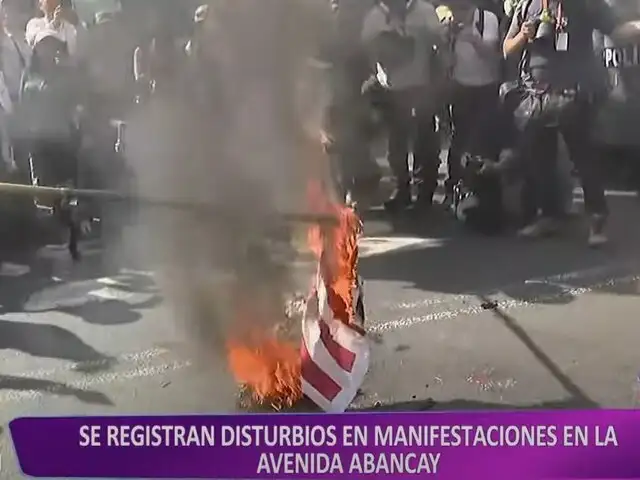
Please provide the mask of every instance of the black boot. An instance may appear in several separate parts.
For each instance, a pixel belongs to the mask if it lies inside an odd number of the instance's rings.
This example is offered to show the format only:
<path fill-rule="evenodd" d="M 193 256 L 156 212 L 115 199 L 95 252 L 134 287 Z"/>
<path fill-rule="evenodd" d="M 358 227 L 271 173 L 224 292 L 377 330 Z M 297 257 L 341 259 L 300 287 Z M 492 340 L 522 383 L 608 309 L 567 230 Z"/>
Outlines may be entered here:
<path fill-rule="evenodd" d="M 408 208 L 412 205 L 412 201 L 411 192 L 408 185 L 397 189 L 393 195 L 384 205 L 385 209 L 391 213 L 395 213 L 404 210 Z"/>
<path fill-rule="evenodd" d="M 419 186 L 416 201 L 414 207 L 419 210 L 424 211 L 430 210 L 433 204 L 434 191 L 431 188 Z"/>
<path fill-rule="evenodd" d="M 55 211 L 56 215 L 59 219 L 60 223 L 67 229 L 68 235 L 68 239 L 67 248 L 73 260 L 78 262 L 81 258 L 81 255 L 79 247 L 81 232 L 78 214 L 78 199 L 74 197 L 64 197 L 58 204 Z"/>

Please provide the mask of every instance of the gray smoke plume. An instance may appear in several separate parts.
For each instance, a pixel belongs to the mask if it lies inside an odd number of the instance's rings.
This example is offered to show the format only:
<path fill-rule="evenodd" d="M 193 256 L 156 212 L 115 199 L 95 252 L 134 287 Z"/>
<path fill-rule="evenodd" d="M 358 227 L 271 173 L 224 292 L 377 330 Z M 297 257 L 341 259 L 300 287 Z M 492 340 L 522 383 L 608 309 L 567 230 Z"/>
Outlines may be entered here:
<path fill-rule="evenodd" d="M 306 66 L 318 49 L 330 12 L 326 0 L 224 0 L 211 2 L 203 50 L 209 65 L 213 85 L 222 101 L 214 107 L 204 109 L 185 101 L 180 95 L 158 98 L 140 112 L 129 129 L 129 158 L 135 168 L 141 194 L 174 198 L 209 204 L 219 210 L 218 214 L 209 215 L 162 211 L 146 212 L 143 218 L 149 233 L 153 261 L 161 260 L 165 267 L 163 278 L 167 295 L 175 304 L 180 318 L 185 318 L 203 344 L 221 346 L 234 318 L 235 302 L 254 307 L 261 314 L 250 319 L 252 324 L 267 328 L 282 318 L 285 296 L 292 288 L 289 269 L 265 255 L 267 233 L 273 230 L 281 212 L 301 210 L 305 204 L 304 191 L 315 152 L 304 150 L 311 135 L 317 136 L 317 122 L 323 101 L 322 80 Z"/>

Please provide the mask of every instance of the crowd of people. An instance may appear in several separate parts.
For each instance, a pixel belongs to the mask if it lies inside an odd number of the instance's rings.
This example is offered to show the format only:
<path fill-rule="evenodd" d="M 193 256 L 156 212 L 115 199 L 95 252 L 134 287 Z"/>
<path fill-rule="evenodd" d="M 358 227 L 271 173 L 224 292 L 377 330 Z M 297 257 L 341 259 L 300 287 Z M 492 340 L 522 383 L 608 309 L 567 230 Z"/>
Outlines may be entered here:
<path fill-rule="evenodd" d="M 603 0 L 521 0 L 500 4 L 490 1 L 456 0 L 333 0 L 332 5 L 337 26 L 334 49 L 329 61 L 335 77 L 335 97 L 327 116 L 325 141 L 337 157 L 344 192 L 356 197 L 368 188 L 374 168 L 366 146 L 370 140 L 369 131 L 356 114 L 358 102 L 367 102 L 377 109 L 388 138 L 388 160 L 398 185 L 395 193 L 385 206 L 392 213 L 409 208 L 430 209 L 434 201 L 443 136 L 449 138 L 444 204 L 477 227 L 493 231 L 504 226 L 500 190 L 506 178 L 518 178 L 522 183 L 520 236 L 535 238 L 559 233 L 564 220 L 563 183 L 558 167 L 559 145 L 565 145 L 584 192 L 585 207 L 589 220 L 588 244 L 594 248 L 606 244 L 605 225 L 608 213 L 601 171 L 590 131 L 598 103 L 607 88 L 602 63 L 593 51 L 592 34 L 595 29 L 618 42 L 632 41 L 639 36 L 638 23 L 620 21 L 611 5 Z M 414 162 L 409 168 L 410 151 Z"/>
<path fill-rule="evenodd" d="M 157 9 L 138 8 L 139 2 L 132 2 L 126 13 L 109 11 L 97 12 L 90 26 L 80 20 L 69 0 L 39 0 L 37 5 L 21 0 L 2 0 L 0 7 L 2 26 L 0 65 L 0 141 L 1 150 L 0 177 L 3 181 L 42 186 L 71 186 L 89 188 L 109 188 L 118 174 L 117 164 L 118 141 L 122 133 L 120 119 L 126 118 L 128 111 L 148 96 L 155 89 L 163 87 L 167 76 L 171 74 L 174 33 Z M 46 210 L 71 230 L 70 247 L 74 256 L 78 256 L 77 239 L 84 225 L 72 218 L 71 206 L 77 206 L 77 199 L 48 200 L 38 197 L 37 201 L 19 202 L 20 225 L 6 224 L 7 208 L 2 209 L 2 228 L 20 238 L 34 234 L 30 227 L 37 223 L 38 211 Z M 13 207 L 17 202 L 5 202 Z"/>
<path fill-rule="evenodd" d="M 327 106 L 321 138 L 335 168 L 335 180 L 346 200 L 356 198 L 375 187 L 381 178 L 370 151 L 373 138 L 383 131 L 388 140 L 387 159 L 398 186 L 385 206 L 392 216 L 408 208 L 420 211 L 431 209 L 438 184 L 442 146 L 446 145 L 448 169 L 443 204 L 469 223 L 490 232 L 502 229 L 506 221 L 500 189 L 506 178 L 517 178 L 523 185 L 520 204 L 523 237 L 541 237 L 559 232 L 565 212 L 558 163 L 558 139 L 562 138 L 582 185 L 589 222 L 589 245 L 596 247 L 606 243 L 607 202 L 589 129 L 604 87 L 601 65 L 593 52 L 591 36 L 594 29 L 623 42 L 640 36 L 638 23 L 621 23 L 605 0 L 516 0 L 499 4 L 492 0 L 327 0 L 334 28 L 317 61 L 328 74 L 331 100 Z M 177 58 L 194 59 L 195 75 L 190 76 L 189 94 L 215 101 L 214 78 L 197 69 L 202 50 L 198 44 L 209 7 L 197 8 L 186 43 L 177 48 L 177 32 L 152 9 L 120 15 L 108 11 L 98 14 L 88 30 L 65 0 L 39 0 L 37 13 L 23 0 L 2 0 L 2 53 L 0 57 L 0 137 L 2 178 L 42 185 L 77 185 L 82 138 L 87 130 L 109 147 L 115 143 L 113 121 L 152 93 L 175 84 L 176 74 L 191 67 Z M 83 186 L 109 187 L 98 174 L 97 184 Z"/>

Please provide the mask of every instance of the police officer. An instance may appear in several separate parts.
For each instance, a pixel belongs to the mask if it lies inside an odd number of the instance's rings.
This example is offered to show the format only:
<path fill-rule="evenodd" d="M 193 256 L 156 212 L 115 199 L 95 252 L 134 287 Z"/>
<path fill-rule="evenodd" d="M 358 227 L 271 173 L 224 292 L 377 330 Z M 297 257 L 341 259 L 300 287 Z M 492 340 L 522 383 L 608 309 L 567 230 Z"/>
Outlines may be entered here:
<path fill-rule="evenodd" d="M 530 166 L 535 179 L 537 199 L 542 215 L 519 233 L 526 237 L 539 237 L 556 233 L 559 229 L 560 206 L 557 182 L 553 181 L 557 158 L 557 134 L 561 134 L 565 141 L 572 161 L 577 168 L 584 192 L 585 207 L 590 218 L 588 244 L 595 248 L 608 242 L 604 230 L 607 213 L 607 204 L 597 159 L 590 132 L 595 111 L 594 100 L 601 84 L 597 60 L 593 53 L 592 33 L 595 29 L 614 39 L 638 38 L 640 31 L 640 22 L 621 23 L 605 0 L 525 0 L 515 13 L 503 44 L 503 51 L 506 57 L 522 55 L 520 78 L 525 101 L 530 105 L 544 105 L 540 108 L 529 109 L 524 103 L 516 111 L 522 113 L 526 149 L 530 149 Z"/>

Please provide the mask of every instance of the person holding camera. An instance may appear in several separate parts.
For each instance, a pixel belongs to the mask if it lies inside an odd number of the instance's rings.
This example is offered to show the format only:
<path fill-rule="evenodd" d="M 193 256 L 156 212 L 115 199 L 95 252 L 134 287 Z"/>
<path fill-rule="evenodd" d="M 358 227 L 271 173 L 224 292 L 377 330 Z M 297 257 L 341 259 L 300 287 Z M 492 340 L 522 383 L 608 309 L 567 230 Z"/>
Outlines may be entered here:
<path fill-rule="evenodd" d="M 558 232 L 561 226 L 561 204 L 558 200 L 558 183 L 554 181 L 557 161 L 557 135 L 561 134 L 567 146 L 571 160 L 577 168 L 584 193 L 585 208 L 589 216 L 589 228 L 588 245 L 598 247 L 608 242 L 604 229 L 608 211 L 596 151 L 592 142 L 591 129 L 597 106 L 596 102 L 603 84 L 597 58 L 593 55 L 592 33 L 595 29 L 617 41 L 640 37 L 640 21 L 622 23 L 606 0 L 524 0 L 515 13 L 503 44 L 504 57 L 521 56 L 517 92 L 518 104 L 515 109 L 514 118 L 523 134 L 524 143 L 521 148 L 529 152 L 527 164 L 535 184 L 537 204 L 542 214 L 520 232 L 522 236 L 532 238 L 550 235 Z"/>
<path fill-rule="evenodd" d="M 445 183 L 446 189 L 445 205 L 452 200 L 454 187 L 461 178 L 461 167 L 462 156 L 466 154 L 495 160 L 498 154 L 495 139 L 500 132 L 492 131 L 496 123 L 501 64 L 499 21 L 495 13 L 477 7 L 468 0 L 450 1 L 453 17 L 448 26 L 451 31 L 453 59 L 451 101 L 453 132 L 451 144 L 448 154 L 448 177 Z"/>

